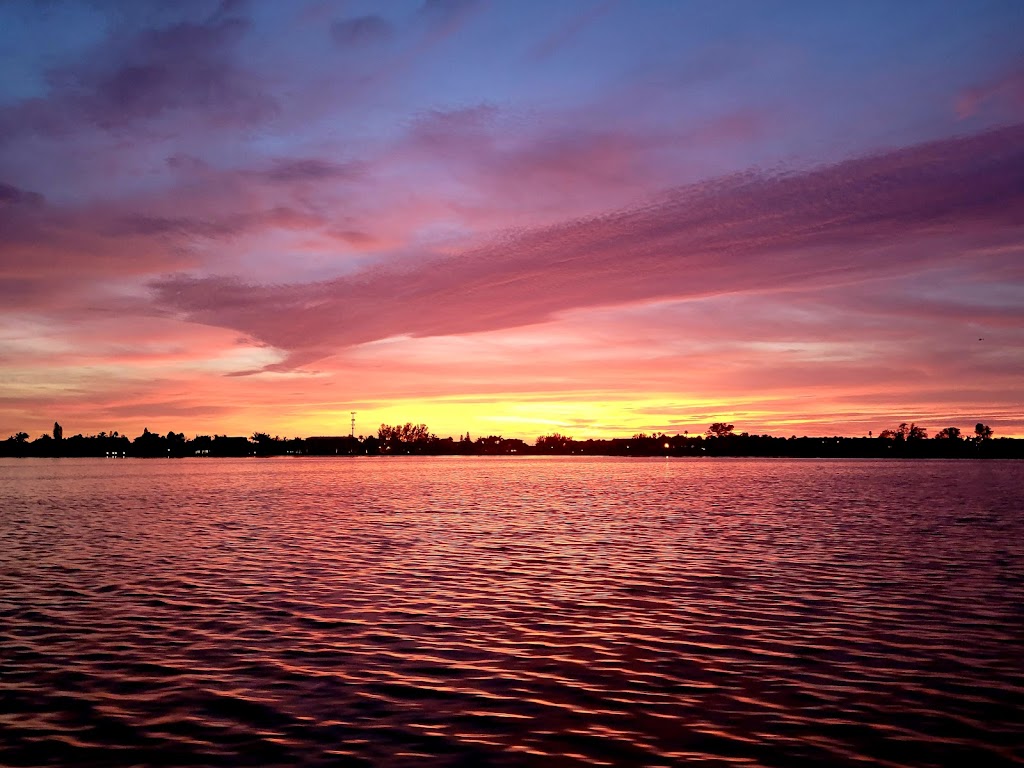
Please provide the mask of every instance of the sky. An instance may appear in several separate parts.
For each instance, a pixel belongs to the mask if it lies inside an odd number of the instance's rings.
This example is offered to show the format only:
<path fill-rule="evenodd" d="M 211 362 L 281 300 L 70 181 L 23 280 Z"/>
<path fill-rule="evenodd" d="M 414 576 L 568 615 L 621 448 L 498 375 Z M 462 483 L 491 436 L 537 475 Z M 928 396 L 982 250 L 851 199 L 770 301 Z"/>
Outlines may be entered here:
<path fill-rule="evenodd" d="M 716 420 L 759 435 L 864 435 L 912 421 L 931 430 L 988 423 L 999 437 L 1024 434 L 1024 2 L 841 2 L 438 0 L 261 2 L 0 0 L 0 439 L 23 429 L 34 438 L 60 421 L 66 436 L 100 431 L 297 436 L 348 434 L 354 410 L 357 436 L 375 433 L 381 423 L 423 422 L 436 434 L 534 438 L 557 431 L 579 439 L 703 431 Z"/>

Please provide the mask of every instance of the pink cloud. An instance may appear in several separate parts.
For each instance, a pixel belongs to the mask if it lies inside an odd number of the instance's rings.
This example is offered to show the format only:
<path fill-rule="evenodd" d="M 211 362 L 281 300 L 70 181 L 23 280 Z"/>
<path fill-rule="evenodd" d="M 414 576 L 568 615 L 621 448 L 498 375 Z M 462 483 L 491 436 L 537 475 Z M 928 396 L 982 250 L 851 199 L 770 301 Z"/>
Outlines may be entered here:
<path fill-rule="evenodd" d="M 540 404 L 560 421 L 576 421 L 576 432 L 591 433 L 597 420 L 606 432 L 699 429 L 723 416 L 754 432 L 847 434 L 879 429 L 909 417 L 931 426 L 958 417 L 1001 421 L 1003 435 L 1012 421 L 1005 413 L 1018 395 L 1021 370 L 1006 361 L 1020 358 L 1024 338 L 998 339 L 989 353 L 972 338 L 970 347 L 943 339 L 945 325 L 918 333 L 910 319 L 898 319 L 890 334 L 876 334 L 872 328 L 851 328 L 861 316 L 843 306 L 838 293 L 833 313 L 820 313 L 817 327 L 794 312 L 789 323 L 776 312 L 788 304 L 779 295 L 722 295 L 680 304 L 579 310 L 543 324 L 513 330 L 430 338 L 395 338 L 352 348 L 317 363 L 311 374 L 268 375 L 238 379 L 215 375 L 232 368 L 205 369 L 203 359 L 223 361 L 232 348 L 252 344 L 228 330 L 181 325 L 168 318 L 127 324 L 117 320 L 83 325 L 68 339 L 58 327 L 52 333 L 71 349 L 17 360 L 33 368 L 34 394 L 0 402 L 0 422 L 34 430 L 46 428 L 56 418 L 73 431 L 117 428 L 135 435 L 143 429 L 235 432 L 258 429 L 294 432 L 297 418 L 312 435 L 351 410 L 372 412 L 388 406 L 413 418 L 435 403 L 452 403 L 448 423 L 423 415 L 436 428 L 521 434 L 515 423 L 477 421 L 473 413 L 505 414 L 503 403 Z M 610 424 L 602 409 L 608 406 L 635 415 Z"/>
<path fill-rule="evenodd" d="M 1019 181 L 1024 158 L 1024 125 L 969 137 L 940 141 L 800 173 L 730 177 L 676 190 L 648 206 L 517 234 L 471 251 L 393 268 L 376 267 L 351 276 L 316 283 L 275 286 L 248 285 L 237 279 L 178 276 L 154 282 L 157 303 L 198 322 L 234 328 L 290 353 L 286 367 L 308 363 L 347 346 L 398 335 L 431 336 L 516 327 L 546 320 L 568 309 L 752 291 L 834 286 L 908 273 L 925 266 L 956 261 L 966 239 L 989 245 L 1019 242 L 1024 193 Z"/>
<path fill-rule="evenodd" d="M 47 199 L 36 191 L 0 183 L 0 282 L 0 293 L 14 294 L 21 305 L 36 304 L 41 309 L 57 310 L 69 292 L 84 295 L 116 292 L 139 277 L 191 269 L 225 271 L 240 268 L 257 243 L 268 243 L 274 235 L 292 239 L 294 252 L 303 253 L 303 243 L 317 236 L 332 246 L 331 252 L 341 258 L 359 248 L 381 248 L 381 242 L 346 217 L 334 215 L 333 205 L 353 194 L 352 182 L 363 177 L 358 164 L 306 157 L 275 159 L 250 168 L 217 170 L 190 156 L 174 155 L 166 164 L 174 184 L 168 189 L 158 187 L 84 203 Z M 294 260 L 279 269 L 294 276 L 298 266 Z"/>

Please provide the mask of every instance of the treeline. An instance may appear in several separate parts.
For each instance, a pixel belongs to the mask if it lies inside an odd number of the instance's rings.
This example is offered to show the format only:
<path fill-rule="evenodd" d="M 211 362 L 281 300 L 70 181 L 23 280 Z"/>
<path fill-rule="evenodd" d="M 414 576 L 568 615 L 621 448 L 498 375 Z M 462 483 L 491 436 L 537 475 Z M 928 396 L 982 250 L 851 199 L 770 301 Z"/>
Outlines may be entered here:
<path fill-rule="evenodd" d="M 734 425 L 718 422 L 699 435 L 637 434 L 627 438 L 577 440 L 558 433 L 539 437 L 532 445 L 520 439 L 492 435 L 473 439 L 468 433 L 458 438 L 439 438 L 423 424 L 382 425 L 375 436 L 319 436 L 303 438 L 284 438 L 257 431 L 251 437 L 198 435 L 188 440 L 184 433 L 156 434 L 147 429 L 133 439 L 115 432 L 64 437 L 62 427 L 55 422 L 53 432 L 32 440 L 22 431 L 0 443 L 0 457 L 81 457 L 140 458 L 315 456 L 443 455 L 579 455 L 687 457 L 726 456 L 819 458 L 1024 458 L 1024 440 L 994 437 L 991 427 L 978 423 L 973 434 L 965 437 L 957 427 L 944 428 L 929 440 L 927 430 L 912 424 L 884 430 L 876 437 L 777 437 L 736 432 Z"/>

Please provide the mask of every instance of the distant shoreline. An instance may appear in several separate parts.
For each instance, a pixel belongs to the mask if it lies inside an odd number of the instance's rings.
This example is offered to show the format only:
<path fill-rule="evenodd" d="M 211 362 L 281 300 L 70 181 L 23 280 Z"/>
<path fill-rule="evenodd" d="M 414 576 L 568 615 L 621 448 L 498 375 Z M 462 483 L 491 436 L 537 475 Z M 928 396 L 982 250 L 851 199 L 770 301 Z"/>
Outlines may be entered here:
<path fill-rule="evenodd" d="M 186 440 L 183 434 L 156 435 L 148 432 L 133 441 L 123 436 L 96 436 L 16 442 L 12 439 L 0 442 L 0 458 L 212 458 L 446 456 L 579 456 L 692 458 L 709 457 L 751 458 L 832 459 L 1024 459 L 1024 440 L 1012 438 L 976 439 L 895 439 L 884 437 L 810 437 L 788 438 L 739 434 L 718 437 L 692 436 L 642 436 L 604 440 L 575 441 L 567 438 L 530 445 L 519 439 L 481 438 L 476 441 L 430 438 L 407 442 L 385 442 L 373 437 L 362 439 L 348 436 L 258 440 L 242 437 L 204 436 Z"/>
<path fill-rule="evenodd" d="M 371 455 L 359 454 L 332 455 L 312 454 L 280 456 L 174 456 L 170 457 L 150 456 L 22 456 L 0 455 L 0 459 L 11 459 L 19 461 L 41 460 L 46 461 L 115 459 L 119 460 L 164 461 L 198 460 L 207 461 L 236 460 L 240 459 L 257 461 L 272 460 L 290 460 L 301 461 L 309 459 L 364 460 L 449 459 L 506 459 L 511 460 L 548 459 L 584 459 L 588 458 L 689 460 L 698 461 L 720 459 L 745 459 L 795 461 L 894 461 L 916 461 L 953 462 L 976 461 L 1024 461 L 1024 455 L 1002 456 L 915 456 L 911 455 L 889 456 L 829 456 L 741 455 L 716 455 L 690 456 L 643 454 L 632 455 L 596 454 L 528 454 L 512 455 L 508 454 L 474 455 L 446 454 Z"/>

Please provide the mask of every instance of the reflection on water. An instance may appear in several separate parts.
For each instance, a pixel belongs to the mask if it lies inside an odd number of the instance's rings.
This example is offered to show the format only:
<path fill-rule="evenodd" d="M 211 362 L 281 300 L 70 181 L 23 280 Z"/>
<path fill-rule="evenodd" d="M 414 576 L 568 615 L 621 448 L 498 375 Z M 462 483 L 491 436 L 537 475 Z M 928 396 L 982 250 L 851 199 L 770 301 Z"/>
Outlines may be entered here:
<path fill-rule="evenodd" d="M 0 461 L 0 764 L 13 765 L 765 765 L 1024 765 L 1021 712 L 1024 705 L 1024 463 L 705 460 L 441 459 L 150 461 Z"/>

